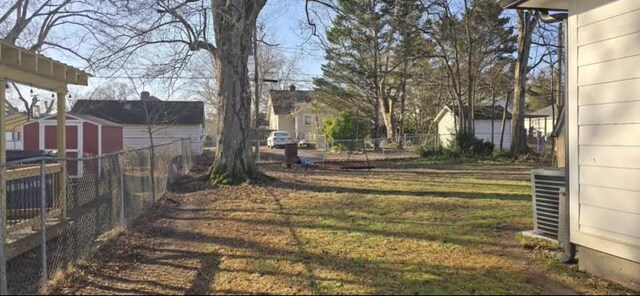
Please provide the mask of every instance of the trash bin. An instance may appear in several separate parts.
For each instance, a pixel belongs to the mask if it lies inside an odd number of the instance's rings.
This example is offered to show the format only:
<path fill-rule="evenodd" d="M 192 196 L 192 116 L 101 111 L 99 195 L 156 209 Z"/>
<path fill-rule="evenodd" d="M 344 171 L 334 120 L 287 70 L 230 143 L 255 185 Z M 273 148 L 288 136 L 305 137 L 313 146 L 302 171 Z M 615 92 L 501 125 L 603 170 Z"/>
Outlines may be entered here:
<path fill-rule="evenodd" d="M 291 144 L 285 144 L 284 159 L 284 164 L 289 168 L 296 162 L 298 155 L 298 149 L 297 144 L 293 143 L 289 143 Z"/>

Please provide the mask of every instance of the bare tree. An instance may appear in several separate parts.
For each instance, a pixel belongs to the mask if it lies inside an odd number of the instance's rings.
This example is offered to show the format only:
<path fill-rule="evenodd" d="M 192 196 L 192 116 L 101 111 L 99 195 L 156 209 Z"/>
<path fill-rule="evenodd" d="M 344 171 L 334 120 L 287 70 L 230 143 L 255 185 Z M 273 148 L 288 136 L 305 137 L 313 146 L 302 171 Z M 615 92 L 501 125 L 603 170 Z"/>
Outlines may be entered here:
<path fill-rule="evenodd" d="M 90 54 L 80 48 L 91 34 L 91 27 L 88 23 L 93 22 L 92 26 L 99 26 L 104 25 L 103 19 L 108 19 L 114 15 L 107 9 L 103 9 L 93 1 L 85 0 L 15 0 L 0 2 L 0 38 L 4 41 L 36 52 L 49 51 L 56 51 L 81 61 L 88 65 L 90 64 Z M 12 87 L 18 94 L 16 98 L 24 107 L 26 113 L 30 115 L 34 113 L 34 109 L 40 102 L 44 102 L 43 114 L 50 114 L 55 106 L 54 102 L 45 100 L 37 94 L 23 95 L 21 90 L 15 83 L 11 82 Z"/>
<path fill-rule="evenodd" d="M 273 36 L 266 31 L 266 25 L 262 23 L 257 26 L 257 31 L 254 37 L 254 47 L 253 58 L 251 62 L 254 88 L 253 99 L 253 128 L 257 128 L 258 120 L 260 116 L 260 109 L 266 106 L 268 95 L 270 89 L 285 89 L 289 87 L 293 76 L 298 72 L 298 61 L 297 56 L 290 58 L 284 55 L 280 49 L 280 45 L 272 42 Z"/>
<path fill-rule="evenodd" d="M 517 50 L 518 54 L 515 66 L 514 83 L 513 108 L 512 129 L 512 134 L 510 152 L 514 155 L 527 154 L 530 150 L 527 144 L 526 133 L 524 122 L 527 74 L 529 71 L 529 59 L 533 33 L 539 21 L 539 14 L 536 12 L 530 12 L 522 10 L 517 10 L 518 38 L 517 42 L 518 46 Z"/>
<path fill-rule="evenodd" d="M 93 92 L 88 95 L 86 99 L 93 100 L 130 100 L 134 98 L 137 98 L 139 94 L 136 90 L 135 84 L 131 83 L 119 82 L 108 83 L 108 84 L 97 87 Z"/>
<path fill-rule="evenodd" d="M 252 36 L 258 15 L 266 3 L 266 0 L 223 0 L 210 2 L 187 0 L 147 0 L 141 1 L 111 0 L 103 4 L 118 17 L 109 17 L 97 16 L 97 20 L 89 23 L 105 25 L 92 27 L 91 65 L 97 69 L 107 69 L 118 71 L 137 63 L 145 76 L 152 77 L 168 73 L 176 76 L 184 70 L 196 51 L 206 51 L 215 63 L 215 71 L 217 96 L 220 100 L 219 116 L 220 142 L 216 155 L 216 160 L 211 170 L 211 180 L 216 183 L 238 183 L 260 175 L 251 156 L 249 136 L 250 129 L 251 97 L 249 90 L 248 58 L 252 51 Z M 150 64 L 139 65 L 145 62 Z"/>

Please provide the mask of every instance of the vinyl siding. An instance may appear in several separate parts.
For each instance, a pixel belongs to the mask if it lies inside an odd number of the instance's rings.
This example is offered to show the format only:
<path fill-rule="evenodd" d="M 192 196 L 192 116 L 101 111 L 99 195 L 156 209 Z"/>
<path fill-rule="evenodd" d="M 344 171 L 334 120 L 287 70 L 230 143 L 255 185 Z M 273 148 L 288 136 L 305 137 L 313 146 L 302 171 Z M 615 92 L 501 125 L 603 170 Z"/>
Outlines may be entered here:
<path fill-rule="evenodd" d="M 640 263 L 640 143 L 640 0 L 572 0 L 569 24 L 568 104 L 569 116 L 570 181 L 572 242 Z"/>
<path fill-rule="evenodd" d="M 502 121 L 501 119 L 496 119 L 494 123 L 493 142 L 492 139 L 492 133 L 491 120 L 475 120 L 475 136 L 486 141 L 494 143 L 495 149 L 499 149 Z M 442 147 L 449 147 L 452 145 L 455 138 L 455 120 L 453 115 L 451 112 L 447 112 L 440 120 L 438 123 L 438 133 Z M 510 146 L 511 136 L 511 120 L 506 120 L 505 132 L 503 142 L 503 149 L 508 150 Z"/>
<path fill-rule="evenodd" d="M 497 119 L 494 121 L 493 136 L 492 140 L 492 120 L 475 120 L 475 136 L 486 141 L 494 143 L 495 149 L 499 149 L 502 121 L 501 119 Z M 503 142 L 503 150 L 507 150 L 510 148 L 511 136 L 511 120 L 506 120 L 505 123 L 506 124 Z"/>
<path fill-rule="evenodd" d="M 193 142 L 193 150 L 198 153 L 202 152 L 202 143 L 203 127 L 200 125 L 183 125 L 179 126 L 153 126 L 153 135 L 154 145 L 164 144 L 186 138 L 190 138 Z M 125 125 L 123 129 L 123 142 L 125 149 L 134 149 L 148 147 L 151 145 L 149 137 L 148 130 L 146 125 Z"/>
<path fill-rule="evenodd" d="M 298 140 L 307 139 L 313 139 L 312 134 L 318 130 L 318 127 L 322 127 L 323 118 L 320 114 L 304 113 L 296 116 L 296 137 Z M 311 121 L 307 122 L 311 124 L 305 124 L 305 117 L 309 117 Z"/>
<path fill-rule="evenodd" d="M 440 142 L 443 147 L 451 147 L 452 144 L 454 144 L 455 136 L 455 120 L 452 112 L 447 112 L 440 120 L 438 123 L 438 134 Z"/>
<path fill-rule="evenodd" d="M 283 131 L 287 131 L 292 138 L 295 137 L 295 121 L 293 116 L 287 115 L 276 115 L 278 124 L 277 123 L 277 128 L 274 130 Z"/>

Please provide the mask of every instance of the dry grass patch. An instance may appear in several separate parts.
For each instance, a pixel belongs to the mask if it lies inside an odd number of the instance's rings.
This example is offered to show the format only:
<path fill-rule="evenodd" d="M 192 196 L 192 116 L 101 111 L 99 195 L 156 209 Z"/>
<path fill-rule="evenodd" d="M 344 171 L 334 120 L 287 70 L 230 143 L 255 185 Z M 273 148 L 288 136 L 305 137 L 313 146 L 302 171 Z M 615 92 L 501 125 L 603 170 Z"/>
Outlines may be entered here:
<path fill-rule="evenodd" d="M 569 293 L 574 292 L 544 274 L 546 267 L 537 260 L 529 259 L 514 236 L 515 232 L 532 228 L 528 166 L 501 164 L 437 165 L 414 161 L 399 163 L 377 163 L 373 172 L 347 172 L 329 166 L 312 170 L 287 170 L 279 166 L 266 167 L 266 173 L 278 180 L 262 184 L 219 188 L 185 195 L 180 206 L 160 210 L 119 237 L 110 248 L 119 252 L 107 251 L 69 277 L 53 291 L 61 293 L 203 293 L 348 294 L 514 294 Z"/>

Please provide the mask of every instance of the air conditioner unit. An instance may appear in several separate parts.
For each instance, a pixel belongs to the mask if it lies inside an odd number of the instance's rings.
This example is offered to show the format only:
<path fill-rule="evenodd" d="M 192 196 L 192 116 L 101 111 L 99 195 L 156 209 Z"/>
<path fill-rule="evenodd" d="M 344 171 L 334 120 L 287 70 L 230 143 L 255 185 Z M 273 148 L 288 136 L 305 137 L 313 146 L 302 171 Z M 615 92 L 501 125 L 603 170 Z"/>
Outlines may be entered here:
<path fill-rule="evenodd" d="M 559 205 L 561 188 L 565 188 L 565 172 L 564 168 L 551 168 L 547 169 L 535 169 L 531 171 L 534 223 L 534 230 L 532 234 L 554 240 L 558 241 L 559 229 Z"/>

